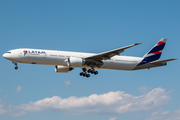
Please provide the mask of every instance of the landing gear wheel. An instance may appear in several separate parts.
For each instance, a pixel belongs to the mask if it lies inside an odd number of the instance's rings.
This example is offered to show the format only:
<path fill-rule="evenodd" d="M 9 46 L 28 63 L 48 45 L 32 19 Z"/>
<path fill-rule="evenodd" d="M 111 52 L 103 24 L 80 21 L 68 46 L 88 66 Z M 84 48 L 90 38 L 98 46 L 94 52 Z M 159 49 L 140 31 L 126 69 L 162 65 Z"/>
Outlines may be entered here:
<path fill-rule="evenodd" d="M 17 63 L 14 61 L 11 62 L 15 65 L 15 70 L 19 69 L 18 68 Z"/>
<path fill-rule="evenodd" d="M 90 77 L 90 73 L 91 74 L 97 75 L 98 73 L 99 72 L 94 70 L 96 69 L 92 68 L 87 70 L 86 68 L 82 68 L 83 72 L 80 73 L 80 77 L 81 76 L 89 78 Z"/>
<path fill-rule="evenodd" d="M 91 70 L 91 74 L 95 73 L 94 72 L 94 70 Z"/>
<path fill-rule="evenodd" d="M 18 66 L 16 66 L 15 68 L 17 71 L 18 67 Z"/>
<path fill-rule="evenodd" d="M 98 73 L 98 71 L 95 71 L 94 74 L 97 75 Z"/>
<path fill-rule="evenodd" d="M 86 74 L 87 79 L 89 76 L 90 78 L 90 74 Z"/>
<path fill-rule="evenodd" d="M 90 69 L 86 72 L 91 73 L 91 69 Z"/>
<path fill-rule="evenodd" d="M 80 76 L 83 76 L 83 72 L 82 73 L 81 71 Z"/>
<path fill-rule="evenodd" d="M 85 73 L 83 73 L 83 77 L 86 77 L 87 74 Z"/>

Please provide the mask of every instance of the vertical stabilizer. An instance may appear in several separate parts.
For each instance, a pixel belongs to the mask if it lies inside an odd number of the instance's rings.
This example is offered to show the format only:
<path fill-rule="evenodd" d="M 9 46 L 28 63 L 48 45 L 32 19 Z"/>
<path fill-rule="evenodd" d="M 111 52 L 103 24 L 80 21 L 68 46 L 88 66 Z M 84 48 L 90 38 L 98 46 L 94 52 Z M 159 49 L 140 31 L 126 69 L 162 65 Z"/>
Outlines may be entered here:
<path fill-rule="evenodd" d="M 139 64 L 144 64 L 150 62 L 155 61 L 159 59 L 161 55 L 167 40 L 166 38 L 162 38 L 159 42 L 152 47 L 150 51 L 148 51 L 143 57 L 143 61 Z"/>

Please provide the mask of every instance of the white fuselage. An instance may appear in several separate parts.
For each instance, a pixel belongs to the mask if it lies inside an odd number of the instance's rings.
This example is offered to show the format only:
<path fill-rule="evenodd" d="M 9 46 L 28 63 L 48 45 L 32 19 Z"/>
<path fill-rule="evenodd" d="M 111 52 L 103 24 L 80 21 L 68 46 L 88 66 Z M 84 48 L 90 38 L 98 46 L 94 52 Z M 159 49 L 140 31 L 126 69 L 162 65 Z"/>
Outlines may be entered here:
<path fill-rule="evenodd" d="M 24 48 L 22 49 L 17 49 L 11 50 L 4 54 L 3 57 L 11 61 L 17 62 L 20 63 L 39 64 L 48 65 L 55 65 L 68 66 L 67 61 L 68 58 L 70 57 L 83 58 L 81 59 L 95 55 L 97 54 L 92 53 L 74 52 L 60 51 L 50 50 L 36 49 L 32 49 Z M 106 69 L 125 70 L 132 70 L 141 62 L 143 58 L 139 57 L 121 56 L 117 55 L 108 60 L 102 60 L 103 64 L 100 68 L 96 67 L 94 68 L 97 69 Z M 86 65 L 82 65 L 81 67 L 75 67 L 78 68 L 85 68 L 89 69 L 90 67 Z"/>

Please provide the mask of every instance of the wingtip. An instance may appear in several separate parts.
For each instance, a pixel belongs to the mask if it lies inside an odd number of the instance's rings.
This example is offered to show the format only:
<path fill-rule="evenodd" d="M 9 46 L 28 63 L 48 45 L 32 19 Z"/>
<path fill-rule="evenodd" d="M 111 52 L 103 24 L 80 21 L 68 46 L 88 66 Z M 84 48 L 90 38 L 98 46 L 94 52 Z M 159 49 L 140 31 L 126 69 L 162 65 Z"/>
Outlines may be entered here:
<path fill-rule="evenodd" d="M 143 43 L 136 43 L 133 45 L 138 45 Z"/>
<path fill-rule="evenodd" d="M 169 59 L 170 61 L 179 60 L 176 58 L 171 58 L 173 59 Z"/>
<path fill-rule="evenodd" d="M 173 58 L 173 60 L 179 60 L 177 58 Z"/>

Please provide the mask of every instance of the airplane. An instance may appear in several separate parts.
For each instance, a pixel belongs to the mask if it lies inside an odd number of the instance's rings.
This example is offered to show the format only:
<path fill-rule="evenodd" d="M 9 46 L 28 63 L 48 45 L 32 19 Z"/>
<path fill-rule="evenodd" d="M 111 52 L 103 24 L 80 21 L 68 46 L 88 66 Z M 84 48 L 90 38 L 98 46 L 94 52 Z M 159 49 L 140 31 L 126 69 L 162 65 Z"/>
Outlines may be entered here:
<path fill-rule="evenodd" d="M 127 49 L 140 44 L 142 43 L 137 43 L 127 46 L 109 51 L 97 54 L 93 53 L 73 52 L 52 50 L 34 49 L 24 48 L 11 50 L 2 55 L 4 56 L 3 57 L 8 60 L 12 61 L 13 65 L 14 63 L 16 71 L 18 68 L 17 63 L 37 64 L 50 65 L 54 65 L 55 67 L 55 71 L 59 73 L 67 73 L 75 68 L 81 68 L 82 70 L 81 74 L 79 75 L 85 77 L 89 78 L 91 73 L 92 74 L 97 75 L 98 73 L 97 69 L 107 69 L 132 71 L 133 70 L 148 69 L 156 67 L 166 66 L 168 61 L 178 60 L 174 58 L 159 61 L 159 59 L 161 55 L 167 40 L 166 38 L 163 38 L 156 44 L 142 57 L 121 56 L 120 53 L 124 52 Z"/>

